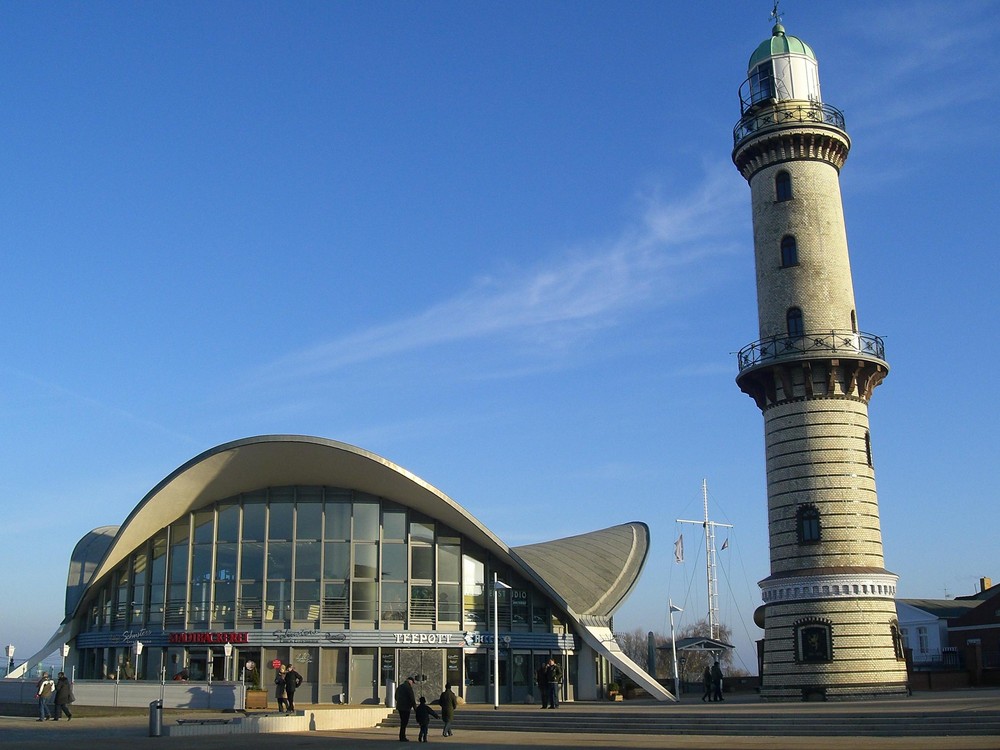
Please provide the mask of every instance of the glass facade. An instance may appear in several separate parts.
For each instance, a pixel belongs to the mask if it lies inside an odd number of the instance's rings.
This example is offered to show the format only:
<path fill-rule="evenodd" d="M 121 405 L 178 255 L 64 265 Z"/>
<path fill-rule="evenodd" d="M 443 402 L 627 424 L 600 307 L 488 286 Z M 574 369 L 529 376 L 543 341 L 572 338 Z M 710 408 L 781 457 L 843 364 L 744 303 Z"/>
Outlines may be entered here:
<path fill-rule="evenodd" d="M 192 679 L 232 677 L 250 661 L 267 666 L 272 659 L 295 660 L 298 669 L 333 701 L 352 690 L 370 699 L 370 670 L 391 677 L 396 649 L 372 647 L 350 638 L 391 631 L 396 643 L 439 645 L 430 660 L 444 659 L 442 669 L 465 678 L 463 693 L 488 685 L 488 653 L 493 623 L 491 579 L 495 573 L 513 588 L 498 595 L 499 632 L 545 639 L 531 644 L 517 665 L 524 665 L 527 655 L 560 651 L 558 635 L 566 633 L 565 616 L 553 610 L 548 598 L 445 524 L 384 498 L 337 487 L 286 486 L 243 493 L 190 512 L 154 534 L 88 592 L 79 640 L 80 677 L 92 679 L 119 673 L 131 654 L 129 636 L 141 637 L 147 643 L 137 665 L 142 679 L 170 678 L 185 668 Z M 239 633 L 242 638 L 228 676 L 210 647 L 171 640 L 174 635 Z M 503 654 L 500 679 L 525 692 L 531 685 L 520 669 L 509 670 Z"/>

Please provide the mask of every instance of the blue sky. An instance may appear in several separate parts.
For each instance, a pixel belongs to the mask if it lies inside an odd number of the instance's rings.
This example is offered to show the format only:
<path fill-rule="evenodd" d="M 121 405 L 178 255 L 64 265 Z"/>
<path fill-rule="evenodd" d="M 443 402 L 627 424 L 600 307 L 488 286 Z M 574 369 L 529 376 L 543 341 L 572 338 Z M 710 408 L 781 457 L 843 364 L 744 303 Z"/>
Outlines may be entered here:
<path fill-rule="evenodd" d="M 744 665 L 754 671 L 751 617 L 768 567 L 762 417 L 734 383 L 737 349 L 757 338 L 749 191 L 729 159 L 749 53 L 770 33 L 769 2 L 641 2 L 211 3 L 11 2 L 0 5 L 0 228 L 2 266 L 0 396 L 4 544 L 0 548 L 0 638 L 26 658 L 61 621 L 67 561 L 75 541 L 95 526 L 120 523 L 148 490 L 176 467 L 213 445 L 260 433 L 312 434 L 355 444 L 398 463 L 451 496 L 513 546 L 639 519 L 650 524 L 653 546 L 643 578 L 615 620 L 618 629 L 665 630 L 667 597 L 686 607 L 680 627 L 706 614 L 696 528 L 687 529 L 688 563 L 672 564 L 675 519 L 701 517 L 701 481 L 707 478 L 713 519 L 734 524 L 730 549 L 720 555 L 721 618 L 733 627 Z M 784 23 L 818 54 L 825 101 L 843 110 L 854 145 L 842 179 L 860 327 L 883 337 L 892 371 L 871 402 L 871 421 L 887 567 L 898 574 L 904 598 L 971 594 L 980 576 L 996 575 L 996 524 L 997 212 L 1000 4 L 959 2 L 783 3 Z"/>

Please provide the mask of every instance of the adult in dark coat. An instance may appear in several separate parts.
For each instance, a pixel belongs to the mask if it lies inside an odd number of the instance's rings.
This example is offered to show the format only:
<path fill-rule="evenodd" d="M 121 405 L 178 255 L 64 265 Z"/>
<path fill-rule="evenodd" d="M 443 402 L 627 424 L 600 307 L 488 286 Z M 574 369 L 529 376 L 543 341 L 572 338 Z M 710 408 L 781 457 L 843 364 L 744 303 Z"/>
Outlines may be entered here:
<path fill-rule="evenodd" d="M 302 684 L 302 676 L 295 670 L 293 666 L 289 665 L 285 674 L 285 691 L 287 704 L 289 713 L 295 711 L 294 702 L 294 695 L 297 688 Z"/>
<path fill-rule="evenodd" d="M 72 688 L 70 683 L 63 672 L 59 672 L 55 685 L 54 701 L 55 707 L 55 715 L 54 720 L 58 721 L 64 712 L 68 720 L 72 720 L 72 715 L 69 709 L 69 704 L 73 702 Z"/>
<path fill-rule="evenodd" d="M 411 711 L 416 707 L 416 699 L 413 687 L 414 681 L 412 677 L 408 677 L 396 688 L 395 695 L 396 708 L 400 716 L 400 720 L 399 741 L 408 741 L 406 734 L 406 730 L 410 717 Z"/>
<path fill-rule="evenodd" d="M 544 709 L 548 707 L 548 699 L 549 695 L 547 670 L 548 666 L 547 660 L 543 662 L 536 672 L 536 685 L 538 686 L 541 698 L 541 708 Z"/>
<path fill-rule="evenodd" d="M 444 724 L 443 729 L 442 736 L 452 736 L 451 723 L 454 717 L 454 713 L 457 707 L 457 697 L 452 690 L 451 684 L 446 684 L 444 692 L 441 695 L 439 701 L 441 709 L 441 718 Z"/>
<path fill-rule="evenodd" d="M 701 699 L 704 702 L 712 699 L 713 687 L 713 680 L 711 668 L 710 666 L 706 665 L 702 676 L 704 693 Z"/>
<path fill-rule="evenodd" d="M 563 675 L 562 669 L 556 661 L 550 658 L 546 669 L 546 673 L 548 689 L 548 698 L 549 704 L 548 708 L 553 709 L 558 708 L 559 702 L 559 691 L 561 687 Z"/>
<path fill-rule="evenodd" d="M 286 694 L 286 680 L 285 682 L 286 669 L 285 665 L 281 665 L 276 671 L 274 680 L 275 688 L 275 696 L 277 703 L 279 713 L 284 713 L 287 705 Z"/>
<path fill-rule="evenodd" d="M 723 673 L 719 662 L 715 661 L 711 670 L 714 692 L 713 697 L 713 701 L 723 701 L 724 699 L 722 693 Z"/>

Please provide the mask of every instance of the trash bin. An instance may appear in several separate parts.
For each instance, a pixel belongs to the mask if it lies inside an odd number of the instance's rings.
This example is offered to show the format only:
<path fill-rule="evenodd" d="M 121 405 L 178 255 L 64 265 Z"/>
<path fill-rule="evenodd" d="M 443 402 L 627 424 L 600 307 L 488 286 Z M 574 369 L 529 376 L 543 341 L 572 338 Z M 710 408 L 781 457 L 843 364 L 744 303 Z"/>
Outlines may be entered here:
<path fill-rule="evenodd" d="M 149 737 L 159 737 L 162 733 L 162 718 L 163 704 L 162 700 L 156 700 L 149 703 Z"/>
<path fill-rule="evenodd" d="M 396 705 L 395 700 L 395 689 L 396 685 L 394 680 L 388 680 L 386 683 L 386 696 L 385 703 L 388 708 L 395 708 Z"/>

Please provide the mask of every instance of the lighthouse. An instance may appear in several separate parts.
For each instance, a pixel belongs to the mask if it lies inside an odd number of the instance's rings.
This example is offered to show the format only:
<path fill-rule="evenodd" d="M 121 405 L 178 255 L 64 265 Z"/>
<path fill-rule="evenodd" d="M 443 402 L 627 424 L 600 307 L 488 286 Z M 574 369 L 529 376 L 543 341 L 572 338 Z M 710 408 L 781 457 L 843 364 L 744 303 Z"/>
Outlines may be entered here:
<path fill-rule="evenodd" d="M 842 112 L 822 100 L 817 58 L 808 43 L 787 34 L 776 13 L 772 34 L 751 55 L 746 79 L 740 88 L 741 116 L 734 130 L 733 162 L 750 186 L 754 239 L 759 338 L 739 351 L 737 384 L 760 408 L 764 421 L 770 564 L 770 575 L 760 582 L 763 604 L 754 619 L 765 630 L 761 658 L 761 697 L 768 700 L 859 699 L 906 694 L 906 669 L 894 602 L 897 579 L 884 565 L 868 407 L 873 392 L 889 372 L 881 337 L 861 331 L 854 295 L 839 178 L 851 145 Z"/>

